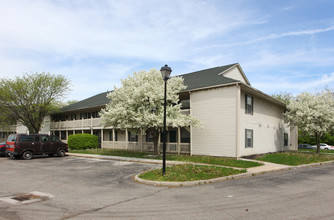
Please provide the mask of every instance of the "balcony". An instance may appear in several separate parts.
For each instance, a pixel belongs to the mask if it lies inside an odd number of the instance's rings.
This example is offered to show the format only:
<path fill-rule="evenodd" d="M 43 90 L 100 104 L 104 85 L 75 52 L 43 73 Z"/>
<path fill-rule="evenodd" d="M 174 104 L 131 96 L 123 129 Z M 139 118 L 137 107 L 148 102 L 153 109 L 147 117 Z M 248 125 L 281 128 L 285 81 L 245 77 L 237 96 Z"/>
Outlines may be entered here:
<path fill-rule="evenodd" d="M 74 129 L 81 129 L 90 128 L 101 127 L 101 122 L 100 118 L 93 118 L 89 119 L 85 119 L 68 121 L 52 122 L 51 121 L 50 129 L 53 130 L 60 130 L 65 129 L 69 130 Z"/>

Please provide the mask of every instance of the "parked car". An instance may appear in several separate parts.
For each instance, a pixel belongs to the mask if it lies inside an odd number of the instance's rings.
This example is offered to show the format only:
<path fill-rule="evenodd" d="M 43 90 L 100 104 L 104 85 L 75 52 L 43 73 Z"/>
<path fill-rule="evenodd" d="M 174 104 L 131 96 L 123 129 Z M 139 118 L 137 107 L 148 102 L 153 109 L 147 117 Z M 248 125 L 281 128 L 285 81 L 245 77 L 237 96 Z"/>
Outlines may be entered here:
<path fill-rule="evenodd" d="M 298 149 L 316 149 L 314 147 L 309 144 L 299 144 L 298 147 Z"/>
<path fill-rule="evenodd" d="M 334 150 L 334 146 L 329 145 L 324 143 L 320 143 L 320 149 L 325 150 Z M 313 145 L 312 148 L 313 146 L 316 150 L 317 146 L 318 145 Z"/>
<path fill-rule="evenodd" d="M 12 134 L 8 136 L 7 142 L 6 153 L 12 158 L 18 158 L 31 159 L 35 155 L 47 155 L 52 156 L 56 154 L 61 157 L 65 157 L 65 152 L 68 152 L 68 145 L 59 140 L 59 138 L 55 136 L 50 136 L 46 134 L 30 134 L 32 135 L 24 134 Z"/>
<path fill-rule="evenodd" d="M 6 154 L 6 142 L 1 142 L 0 145 L 0 156 L 5 156 Z"/>

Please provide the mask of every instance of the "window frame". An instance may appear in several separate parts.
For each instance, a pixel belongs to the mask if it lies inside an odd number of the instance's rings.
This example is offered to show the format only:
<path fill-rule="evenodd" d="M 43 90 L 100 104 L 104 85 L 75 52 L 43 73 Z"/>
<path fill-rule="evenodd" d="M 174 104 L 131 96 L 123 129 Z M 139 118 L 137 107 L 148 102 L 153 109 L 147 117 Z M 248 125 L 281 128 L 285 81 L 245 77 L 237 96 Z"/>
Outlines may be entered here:
<path fill-rule="evenodd" d="M 284 146 L 288 146 L 289 142 L 289 134 L 288 133 L 284 133 Z"/>
<path fill-rule="evenodd" d="M 129 131 L 128 132 L 128 142 L 138 142 L 138 134 L 133 133 Z"/>
<path fill-rule="evenodd" d="M 254 133 L 253 129 L 245 129 L 245 148 L 253 148 L 254 146 Z M 251 132 L 251 142 L 249 147 L 248 143 L 249 145 L 248 139 L 248 132 Z"/>
<path fill-rule="evenodd" d="M 248 94 L 245 94 L 245 113 L 248 114 L 253 115 L 254 109 L 254 100 L 253 96 L 249 96 Z M 249 97 L 251 101 L 251 103 L 249 106 L 248 101 Z"/>

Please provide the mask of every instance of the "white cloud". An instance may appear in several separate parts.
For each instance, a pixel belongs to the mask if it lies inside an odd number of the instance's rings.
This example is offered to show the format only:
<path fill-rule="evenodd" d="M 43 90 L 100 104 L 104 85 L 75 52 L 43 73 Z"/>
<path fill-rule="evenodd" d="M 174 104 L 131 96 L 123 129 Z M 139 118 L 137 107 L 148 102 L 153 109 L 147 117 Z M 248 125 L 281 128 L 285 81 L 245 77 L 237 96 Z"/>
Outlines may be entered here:
<path fill-rule="evenodd" d="M 201 40 L 213 35 L 227 32 L 243 24 L 247 17 L 246 13 L 239 13 L 233 10 L 222 13 L 213 4 L 203 1 L 169 1 L 165 2 L 157 1 L 86 1 L 82 3 L 63 1 L 17 1 L 13 0 L 1 4 L 0 19 L 9 21 L 0 30 L 1 37 L 0 47 L 7 46 L 34 51 L 46 51 L 55 53 L 65 56 L 79 55 L 86 56 L 90 55 L 128 57 L 165 60 L 170 58 L 179 59 L 184 50 L 192 42 Z"/>
<path fill-rule="evenodd" d="M 254 38 L 250 40 L 223 44 L 219 44 L 209 45 L 205 47 L 199 48 L 198 49 L 218 48 L 221 47 L 230 47 L 243 46 L 261 42 L 264 41 L 281 38 L 295 36 L 312 35 L 325 32 L 334 31 L 334 26 L 330 26 L 325 28 L 312 29 L 296 31 L 291 31 L 283 33 L 277 34 L 272 34 L 265 36 Z"/>
<path fill-rule="evenodd" d="M 50 72 L 65 75 L 73 81 L 73 96 L 85 98 L 90 95 L 112 89 L 114 85 L 119 85 L 121 79 L 134 72 L 166 64 L 172 65 L 174 75 L 222 65 L 239 62 L 249 78 L 265 79 L 274 84 L 276 82 L 266 75 L 276 76 L 281 73 L 287 76 L 281 85 L 289 88 L 294 86 L 293 77 L 282 72 L 302 71 L 304 66 L 312 67 L 333 66 L 334 60 L 334 50 L 329 41 L 322 37 L 331 35 L 334 29 L 331 17 L 326 17 L 309 25 L 307 16 L 301 23 L 282 26 L 284 17 L 279 27 L 275 26 L 275 14 L 284 14 L 295 18 L 295 9 L 301 10 L 300 5 L 293 6 L 289 3 L 272 2 L 269 8 L 245 1 L 193 0 L 167 0 L 163 1 L 149 0 L 121 0 L 79 0 L 11 0 L 0 2 L 0 77 L 10 77 L 26 72 Z M 269 89 L 264 83 L 257 81 L 259 85 Z M 298 79 L 299 75 L 291 75 Z M 301 38 L 307 39 L 300 43 Z M 321 48 L 319 42 L 323 43 Z"/>
<path fill-rule="evenodd" d="M 287 78 L 281 77 L 271 77 L 267 77 L 264 81 L 260 79 L 253 83 L 252 86 L 260 90 L 265 91 L 270 94 L 282 92 L 289 92 L 294 94 L 298 94 L 302 92 L 312 92 L 321 91 L 325 89 L 334 89 L 334 72 L 330 74 L 323 74 L 319 77 L 314 77 L 305 79 L 305 77 L 301 77 L 298 79 L 292 81 Z"/>

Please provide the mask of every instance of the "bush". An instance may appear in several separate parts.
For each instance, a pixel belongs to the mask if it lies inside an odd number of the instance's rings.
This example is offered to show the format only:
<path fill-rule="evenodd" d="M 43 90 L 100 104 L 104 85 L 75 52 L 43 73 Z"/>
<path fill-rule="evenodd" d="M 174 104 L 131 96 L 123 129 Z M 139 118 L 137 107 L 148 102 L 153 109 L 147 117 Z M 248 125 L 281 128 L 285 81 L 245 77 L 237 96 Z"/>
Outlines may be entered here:
<path fill-rule="evenodd" d="M 79 150 L 82 149 L 87 149 L 98 148 L 99 145 L 98 140 L 98 136 L 90 134 L 85 134 L 84 132 L 83 134 L 79 134 L 71 135 L 68 137 L 68 144 L 69 148 L 74 150 L 75 149 Z"/>

